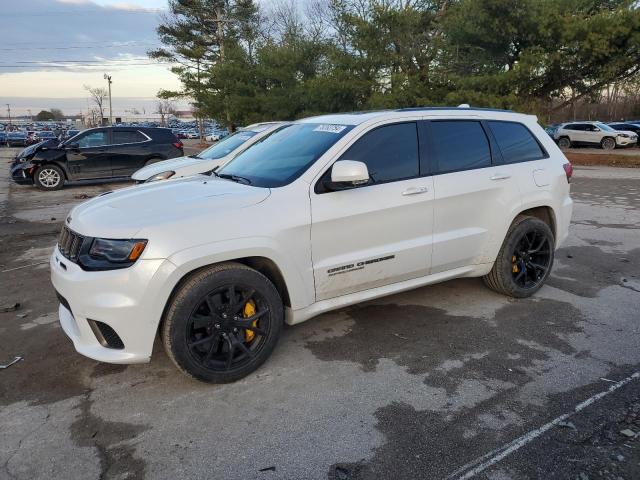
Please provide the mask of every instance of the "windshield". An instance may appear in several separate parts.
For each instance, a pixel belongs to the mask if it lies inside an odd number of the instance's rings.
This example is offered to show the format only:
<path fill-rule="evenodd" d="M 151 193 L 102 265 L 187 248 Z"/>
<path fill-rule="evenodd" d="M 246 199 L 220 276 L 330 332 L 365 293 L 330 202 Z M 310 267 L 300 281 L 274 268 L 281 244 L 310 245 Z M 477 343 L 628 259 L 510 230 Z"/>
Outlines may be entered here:
<path fill-rule="evenodd" d="M 615 131 L 613 128 L 608 125 L 602 123 L 598 123 L 596 124 L 601 130 L 608 131 Z"/>
<path fill-rule="evenodd" d="M 207 159 L 218 159 L 227 155 L 243 144 L 257 133 L 252 131 L 239 131 L 226 137 L 207 149 L 197 155 L 198 158 Z"/>
<path fill-rule="evenodd" d="M 349 131 L 353 126 L 325 124 L 299 123 L 285 126 L 262 139 L 243 152 L 217 172 L 221 177 L 226 175 L 243 178 L 254 186 L 270 188 L 284 186 L 297 178 L 326 151 Z"/>

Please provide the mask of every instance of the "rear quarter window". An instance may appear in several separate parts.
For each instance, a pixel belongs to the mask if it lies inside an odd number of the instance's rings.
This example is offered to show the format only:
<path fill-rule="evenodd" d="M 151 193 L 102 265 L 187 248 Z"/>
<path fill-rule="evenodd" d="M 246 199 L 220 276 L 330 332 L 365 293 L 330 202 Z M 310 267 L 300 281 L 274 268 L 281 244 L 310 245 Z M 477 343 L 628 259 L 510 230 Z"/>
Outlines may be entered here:
<path fill-rule="evenodd" d="M 514 163 L 530 161 L 546 158 L 546 154 L 532 133 L 522 124 L 514 122 L 496 121 L 489 121 L 488 123 L 495 139 L 502 154 L 504 163 Z"/>

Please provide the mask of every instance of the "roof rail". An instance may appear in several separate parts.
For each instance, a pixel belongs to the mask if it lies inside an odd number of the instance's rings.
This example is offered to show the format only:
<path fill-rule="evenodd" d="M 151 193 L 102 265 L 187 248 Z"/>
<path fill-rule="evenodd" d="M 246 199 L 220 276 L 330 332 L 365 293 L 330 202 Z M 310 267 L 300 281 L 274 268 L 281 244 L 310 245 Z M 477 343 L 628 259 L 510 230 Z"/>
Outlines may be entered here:
<path fill-rule="evenodd" d="M 402 108 L 395 110 L 399 112 L 406 111 L 435 111 L 452 110 L 456 110 L 462 108 L 469 110 L 476 111 L 508 112 L 513 113 L 513 110 L 502 109 L 488 108 L 475 107 L 471 107 L 467 104 L 462 104 L 457 107 L 414 107 Z"/>

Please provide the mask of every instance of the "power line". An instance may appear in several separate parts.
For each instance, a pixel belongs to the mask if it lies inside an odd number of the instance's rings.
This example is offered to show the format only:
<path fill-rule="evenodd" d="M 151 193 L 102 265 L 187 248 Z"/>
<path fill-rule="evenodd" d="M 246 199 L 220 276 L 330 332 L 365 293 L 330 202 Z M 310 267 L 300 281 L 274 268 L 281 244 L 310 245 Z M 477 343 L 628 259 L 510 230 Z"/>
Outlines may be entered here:
<path fill-rule="evenodd" d="M 101 14 L 153 14 L 166 13 L 167 11 L 162 9 L 144 10 L 106 9 L 102 10 L 94 10 L 72 11 L 54 11 L 33 13 L 17 12 L 7 12 L 3 13 L 3 17 L 11 16 L 16 17 L 34 17 L 60 15 L 78 15 Z"/>
<path fill-rule="evenodd" d="M 171 65 L 168 63 L 152 62 L 154 63 L 127 63 L 115 64 L 111 63 L 91 64 L 78 64 L 56 65 L 42 65 L 44 64 L 36 65 L 0 65 L 0 68 L 31 68 L 46 69 L 53 68 L 60 69 L 64 68 L 85 67 L 97 67 L 102 68 L 111 66 L 120 68 L 124 67 L 133 66 L 143 66 L 166 65 Z"/>
<path fill-rule="evenodd" d="M 144 43 L 140 42 L 136 43 L 132 42 L 124 42 L 120 43 L 106 44 L 101 45 L 79 46 L 57 47 L 32 47 L 10 48 L 0 48 L 0 51 L 13 51 L 17 52 L 37 50 L 61 50 L 84 49 L 93 49 L 116 48 L 126 47 L 145 46 L 155 46 L 160 47 L 161 45 L 156 42 L 154 43 L 150 42 Z"/>
<path fill-rule="evenodd" d="M 74 44 L 84 45 L 95 44 L 99 45 L 102 44 L 117 43 L 121 43 L 123 42 L 101 40 L 93 40 L 89 41 L 73 40 Z M 15 45 L 31 45 L 35 42 L 31 41 L 25 41 L 23 42 L 3 42 L 2 45 L 6 45 L 10 46 Z M 122 41 L 125 42 L 153 42 L 158 40 L 154 38 L 148 39 L 143 39 L 127 41 Z M 47 43 L 47 45 L 55 45 L 56 42 Z M 70 42 L 66 41 L 64 43 L 65 45 Z"/>

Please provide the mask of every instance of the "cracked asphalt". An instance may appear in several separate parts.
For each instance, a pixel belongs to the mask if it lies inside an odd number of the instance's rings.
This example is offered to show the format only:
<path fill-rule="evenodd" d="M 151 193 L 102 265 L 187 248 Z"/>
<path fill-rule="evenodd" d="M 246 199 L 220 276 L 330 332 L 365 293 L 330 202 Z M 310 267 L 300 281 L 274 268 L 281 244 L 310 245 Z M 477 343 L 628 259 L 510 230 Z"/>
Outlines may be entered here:
<path fill-rule="evenodd" d="M 479 279 L 456 280 L 349 307 L 286 329 L 274 356 L 254 374 L 234 384 L 214 386 L 194 382 L 176 371 L 157 342 L 151 364 L 126 366 L 101 364 L 78 355 L 57 324 L 57 303 L 49 283 L 47 259 L 67 211 L 77 202 L 127 183 L 86 183 L 47 193 L 8 182 L 8 161 L 16 150 L 0 148 L 0 306 L 21 305 L 17 310 L 0 313 L 0 365 L 20 355 L 25 359 L 0 372 L 0 479 L 178 479 L 457 479 L 640 479 L 640 379 L 634 377 L 623 384 L 616 383 L 640 371 L 640 169 L 576 168 L 572 189 L 575 208 L 570 238 L 558 252 L 550 282 L 533 298 L 515 301 L 487 290 Z M 514 443 L 519 447 L 500 458 L 491 453 Z M 535 435 L 538 429 L 568 412 L 570 416 Z M 590 398 L 586 406 L 573 414 L 575 407 Z"/>

